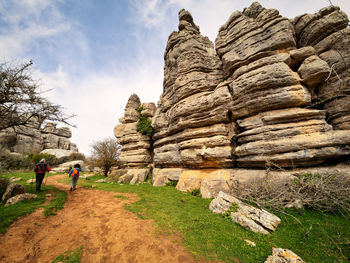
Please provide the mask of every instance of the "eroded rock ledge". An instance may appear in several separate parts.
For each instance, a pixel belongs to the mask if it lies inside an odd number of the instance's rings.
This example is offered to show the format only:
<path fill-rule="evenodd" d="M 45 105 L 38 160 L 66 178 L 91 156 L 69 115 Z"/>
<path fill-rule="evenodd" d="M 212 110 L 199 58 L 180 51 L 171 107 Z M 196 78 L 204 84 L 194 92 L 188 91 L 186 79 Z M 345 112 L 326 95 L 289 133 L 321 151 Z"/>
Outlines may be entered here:
<path fill-rule="evenodd" d="M 236 10 L 220 29 L 214 45 L 208 38 L 202 36 L 190 13 L 180 9 L 178 30 L 170 34 L 164 55 L 165 64 L 164 71 L 163 93 L 152 116 L 153 138 L 145 138 L 136 132 L 137 110 L 141 103 L 135 94 L 130 97 L 120 125 L 115 127 L 115 135 L 123 146 L 122 159 L 126 167 L 139 168 L 146 165 L 153 166 L 153 185 L 163 185 L 170 180 L 179 181 L 177 188 L 182 191 L 200 187 L 205 198 L 214 196 L 218 189 L 225 191 L 226 183 L 232 176 L 232 171 L 270 168 L 287 169 L 303 167 L 316 167 L 331 160 L 336 160 L 350 155 L 350 107 L 349 76 L 350 54 L 348 16 L 337 7 L 327 7 L 314 14 L 305 14 L 292 20 L 281 16 L 277 10 L 264 8 L 257 1 L 241 12 Z M 207 186 L 217 190 L 203 190 Z"/>

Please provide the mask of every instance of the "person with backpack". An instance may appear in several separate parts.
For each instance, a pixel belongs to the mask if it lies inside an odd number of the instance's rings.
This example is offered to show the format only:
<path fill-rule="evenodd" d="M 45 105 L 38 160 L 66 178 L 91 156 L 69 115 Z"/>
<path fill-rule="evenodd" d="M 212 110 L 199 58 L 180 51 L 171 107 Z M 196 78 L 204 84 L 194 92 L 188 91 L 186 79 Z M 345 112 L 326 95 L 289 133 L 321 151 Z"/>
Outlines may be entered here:
<path fill-rule="evenodd" d="M 76 186 L 79 176 L 80 171 L 82 171 L 80 165 L 81 164 L 75 164 L 73 169 L 70 170 L 69 175 L 71 178 L 72 176 L 71 180 L 70 191 L 72 191 L 76 190 Z"/>
<path fill-rule="evenodd" d="M 36 192 L 39 193 L 41 189 L 41 185 L 43 180 L 45 176 L 45 173 L 51 170 L 49 166 L 47 164 L 45 159 L 41 159 L 39 163 L 34 166 L 33 172 L 35 172 L 36 176 Z"/>

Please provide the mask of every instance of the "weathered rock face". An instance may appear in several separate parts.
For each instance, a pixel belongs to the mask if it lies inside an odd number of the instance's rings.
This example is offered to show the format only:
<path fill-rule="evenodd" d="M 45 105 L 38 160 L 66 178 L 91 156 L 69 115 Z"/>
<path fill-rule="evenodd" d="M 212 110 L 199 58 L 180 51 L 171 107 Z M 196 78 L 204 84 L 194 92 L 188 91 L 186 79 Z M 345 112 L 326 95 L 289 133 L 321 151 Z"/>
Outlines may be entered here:
<path fill-rule="evenodd" d="M 206 38 L 202 36 L 190 13 L 184 9 L 179 12 L 179 28 L 169 36 L 164 55 L 165 64 L 164 71 L 163 92 L 151 122 L 154 132 L 152 144 L 136 132 L 137 110 L 141 103 L 135 94 L 130 98 L 120 125 L 115 128 L 115 134 L 124 148 L 122 157 L 129 167 L 139 167 L 153 160 L 154 171 L 153 185 L 162 185 L 176 178 L 179 182 L 176 189 L 186 191 L 199 187 L 206 197 L 215 196 L 219 190 L 225 190 L 225 183 L 235 167 L 250 168 L 280 167 L 285 168 L 310 167 L 350 154 L 350 73 L 350 32 L 347 16 L 336 7 L 328 7 L 313 15 L 306 14 L 292 20 L 282 17 L 276 9 L 264 9 L 257 1 L 242 12 L 235 11 L 220 29 L 214 45 Z"/>
<path fill-rule="evenodd" d="M 165 61 L 164 72 L 164 91 L 159 102 L 158 106 L 152 125 L 155 130 L 154 139 L 154 163 L 156 167 L 228 167 L 233 166 L 231 140 L 235 133 L 235 125 L 230 122 L 231 115 L 226 105 L 232 101 L 231 96 L 227 87 L 218 85 L 223 81 L 223 75 L 222 64 L 214 49 L 213 45 L 208 39 L 200 34 L 199 29 L 194 23 L 191 14 L 185 10 L 180 10 L 179 15 L 179 31 L 173 32 L 169 37 L 164 56 Z"/>
<path fill-rule="evenodd" d="M 68 127 L 56 128 L 57 124 L 51 123 L 47 123 L 43 129 L 40 129 L 41 123 L 38 118 L 34 118 L 28 125 L 15 127 L 14 129 L 7 129 L 1 132 L 0 133 L 0 143 L 3 148 L 11 152 L 21 153 L 25 154 L 30 153 L 37 153 L 43 150 L 48 149 L 58 149 L 71 150 L 77 152 L 78 150 L 76 145 L 70 142 L 69 138 L 73 135 Z"/>
<path fill-rule="evenodd" d="M 233 102 L 231 107 L 232 119 L 236 120 L 241 132 L 237 135 L 237 147 L 233 150 L 238 167 L 259 167 L 274 166 L 283 167 L 310 166 L 318 164 L 329 158 L 336 158 L 350 153 L 348 145 L 350 144 L 348 133 L 333 131 L 333 127 L 326 122 L 324 111 L 305 108 L 311 106 L 312 97 L 310 92 L 323 83 L 331 71 L 329 65 L 318 55 L 313 47 L 308 46 L 310 41 L 301 40 L 301 33 L 295 31 L 293 24 L 286 18 L 281 17 L 275 9 L 266 9 L 256 2 L 242 12 L 234 12 L 226 24 L 221 27 L 216 42 L 216 50 L 222 60 L 227 86 L 232 93 Z M 297 43 L 307 43 L 297 49 Z"/>
<path fill-rule="evenodd" d="M 114 127 L 114 134 L 118 141 L 122 145 L 122 149 L 120 158 L 122 163 L 126 168 L 137 167 L 143 167 L 148 165 L 152 162 L 151 143 L 151 139 L 148 135 L 143 135 L 137 131 L 137 122 L 139 121 L 138 110 L 141 105 L 143 109 L 140 114 L 145 117 L 151 117 L 154 115 L 155 107 L 154 103 L 145 103 L 141 104 L 139 97 L 135 94 L 132 94 L 129 99 L 126 106 L 125 111 L 124 117 L 118 120 L 122 123 Z"/>
<path fill-rule="evenodd" d="M 318 56 L 327 63 L 331 70 L 330 74 L 327 74 L 327 79 L 314 87 L 312 91 L 313 100 L 322 104 L 329 116 L 328 119 L 331 125 L 332 124 L 334 129 L 350 130 L 350 91 L 349 87 L 350 83 L 349 65 L 350 61 L 350 35 L 349 20 L 346 14 L 337 7 L 331 6 L 320 10 L 317 14 L 305 14 L 295 18 L 293 22 L 298 40 L 299 47 L 309 46 L 313 46 Z"/>

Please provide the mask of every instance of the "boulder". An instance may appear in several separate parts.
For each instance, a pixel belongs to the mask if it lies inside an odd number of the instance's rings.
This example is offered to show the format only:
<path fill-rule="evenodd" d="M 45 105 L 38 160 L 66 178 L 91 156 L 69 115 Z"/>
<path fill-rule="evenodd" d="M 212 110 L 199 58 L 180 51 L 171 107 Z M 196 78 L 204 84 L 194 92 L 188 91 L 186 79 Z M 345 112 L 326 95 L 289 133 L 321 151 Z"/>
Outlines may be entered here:
<path fill-rule="evenodd" d="M 5 201 L 17 195 L 25 193 L 25 190 L 23 186 L 19 184 L 9 184 L 6 189 L 5 193 L 2 196 L 2 201 Z"/>
<path fill-rule="evenodd" d="M 63 163 L 57 166 L 58 167 L 51 168 L 51 172 L 60 173 L 67 173 L 70 167 L 74 167 L 75 164 L 79 164 L 80 165 L 82 170 L 85 171 L 87 168 L 84 161 L 82 160 L 73 160 L 75 161 L 71 161 Z"/>
<path fill-rule="evenodd" d="M 291 250 L 279 248 L 273 248 L 272 251 L 272 255 L 267 258 L 264 263 L 305 263 L 302 259 L 293 252 Z"/>
<path fill-rule="evenodd" d="M 263 209 L 259 209 L 248 205 L 242 202 L 236 198 L 225 193 L 220 191 L 215 199 L 213 199 L 208 208 L 214 213 L 218 213 L 223 214 L 227 212 L 225 211 L 230 211 L 230 215 L 233 221 L 239 224 L 246 229 L 255 232 L 265 234 L 269 234 L 269 231 L 274 231 L 277 227 L 281 220 L 276 216 L 270 213 Z"/>
<path fill-rule="evenodd" d="M 26 181 L 26 185 L 27 184 L 35 183 L 36 181 L 36 179 L 30 179 Z"/>
<path fill-rule="evenodd" d="M 142 169 L 121 169 L 109 175 L 109 179 L 110 177 L 112 181 L 115 181 L 119 183 L 128 183 L 132 184 L 143 183 L 146 179 L 150 171 L 150 168 L 144 168 Z"/>
<path fill-rule="evenodd" d="M 11 199 L 8 199 L 5 205 L 6 206 L 12 205 L 22 201 L 33 199 L 39 198 L 36 196 L 38 195 L 27 193 L 22 193 L 24 194 L 19 194 L 10 198 Z"/>

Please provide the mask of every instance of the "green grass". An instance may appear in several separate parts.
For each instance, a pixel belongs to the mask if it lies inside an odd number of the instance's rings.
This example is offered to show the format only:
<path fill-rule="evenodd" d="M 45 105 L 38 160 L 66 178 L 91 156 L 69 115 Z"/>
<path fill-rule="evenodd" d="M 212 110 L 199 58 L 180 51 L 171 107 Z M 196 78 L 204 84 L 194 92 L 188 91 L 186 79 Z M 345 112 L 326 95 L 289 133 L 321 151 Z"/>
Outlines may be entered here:
<path fill-rule="evenodd" d="M 128 200 L 129 198 L 127 196 L 119 195 L 115 195 L 112 197 L 124 200 Z"/>
<path fill-rule="evenodd" d="M 80 247 L 76 249 L 71 251 L 67 251 L 55 258 L 52 262 L 53 263 L 63 262 L 66 263 L 79 263 L 80 261 L 83 250 L 83 247 Z"/>
<path fill-rule="evenodd" d="M 38 199 L 29 200 L 5 207 L 5 202 L 0 202 L 0 233 L 5 233 L 7 228 L 16 220 L 21 216 L 29 214 L 33 212 L 37 209 L 42 207 L 44 208 L 43 212 L 45 216 L 55 215 L 58 209 L 62 209 L 65 202 L 67 198 L 67 193 L 52 186 L 46 186 L 42 185 L 42 191 L 38 194 Z M 16 182 L 23 185 L 27 193 L 35 193 L 35 184 L 30 185 L 25 182 L 32 178 L 32 172 L 18 172 L 16 173 L 11 173 L 3 174 L 1 175 L 10 178 L 14 176 L 23 178 L 23 180 Z M 49 205 L 42 205 L 46 199 L 45 195 L 49 193 L 52 194 L 54 198 L 51 199 Z"/>
<path fill-rule="evenodd" d="M 226 262 L 234 262 L 238 259 L 242 262 L 263 262 L 272 251 L 272 247 L 278 247 L 290 249 L 300 256 L 306 262 L 346 262 L 350 256 L 350 232 L 349 219 L 339 215 L 322 214 L 314 211 L 304 210 L 300 213 L 289 211 L 299 222 L 292 218 L 280 214 L 282 221 L 275 232 L 269 235 L 258 234 L 245 230 L 237 224 L 227 220 L 223 216 L 213 214 L 209 211 L 208 207 L 211 200 L 199 198 L 187 193 L 179 192 L 173 187 L 166 186 L 162 187 L 154 187 L 149 184 L 129 185 L 111 184 L 105 183 L 97 184 L 93 181 L 106 177 L 100 176 L 93 176 L 89 181 L 79 178 L 78 185 L 90 188 L 94 183 L 97 189 L 121 193 L 137 193 L 140 199 L 136 202 L 126 205 L 126 209 L 136 214 L 140 219 L 153 219 L 157 226 L 157 233 L 181 235 L 185 246 L 198 260 L 202 257 L 211 260 L 222 260 Z M 255 242 L 257 246 L 253 247 L 246 244 L 245 239 Z M 65 178 L 65 182 L 69 183 L 69 179 Z"/>

